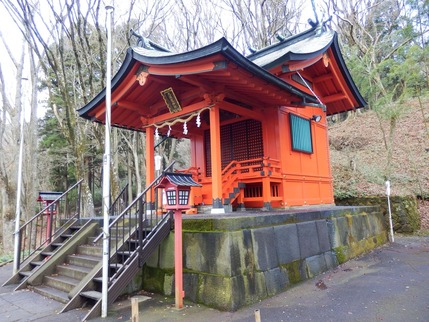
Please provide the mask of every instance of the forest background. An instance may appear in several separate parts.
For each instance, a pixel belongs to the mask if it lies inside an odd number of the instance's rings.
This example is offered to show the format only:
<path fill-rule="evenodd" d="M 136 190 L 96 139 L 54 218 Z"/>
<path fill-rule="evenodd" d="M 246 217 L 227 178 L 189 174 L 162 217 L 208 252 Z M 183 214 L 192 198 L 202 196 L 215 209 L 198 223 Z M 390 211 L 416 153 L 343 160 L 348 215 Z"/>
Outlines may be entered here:
<path fill-rule="evenodd" d="M 288 37 L 310 28 L 309 19 L 323 23 L 338 32 L 343 56 L 356 84 L 367 103 L 366 108 L 329 118 L 332 171 L 336 198 L 383 195 L 385 179 L 390 179 L 394 195 L 418 197 L 423 215 L 427 212 L 429 192 L 429 52 L 427 47 L 429 27 L 429 0 L 423 0 L 206 0 L 129 0 L 114 2 L 113 54 L 112 63 L 113 73 L 118 69 L 128 47 L 136 45 L 138 39 L 130 30 L 175 52 L 184 52 L 204 46 L 223 36 L 245 55 L 276 42 L 279 37 Z M 38 211 L 37 196 L 39 190 L 64 191 L 82 177 L 86 215 L 98 214 L 101 205 L 102 163 L 104 140 L 104 127 L 79 118 L 76 112 L 104 88 L 106 79 L 106 2 L 99 0 L 0 0 L 2 21 L 0 38 L 0 253 L 11 254 L 15 213 L 21 113 L 25 113 L 23 180 L 21 218 L 23 222 Z M 144 134 L 114 128 L 112 135 L 112 196 L 116 195 L 126 183 L 132 182 L 136 193 L 142 191 L 145 178 Z M 167 165 L 175 158 L 183 168 L 188 165 L 188 141 L 172 139 L 162 144 L 158 151 Z"/>

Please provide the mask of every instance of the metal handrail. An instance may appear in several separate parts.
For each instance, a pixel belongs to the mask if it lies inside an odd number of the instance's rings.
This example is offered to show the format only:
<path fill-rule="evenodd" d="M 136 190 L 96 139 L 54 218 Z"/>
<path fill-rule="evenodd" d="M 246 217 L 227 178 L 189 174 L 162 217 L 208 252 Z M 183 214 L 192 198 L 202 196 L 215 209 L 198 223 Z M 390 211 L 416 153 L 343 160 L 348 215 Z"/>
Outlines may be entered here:
<path fill-rule="evenodd" d="M 119 194 L 111 205 L 109 209 L 108 213 L 113 216 L 122 212 L 124 210 L 120 208 L 122 208 L 128 204 L 128 188 L 129 184 L 127 183 L 123 188 Z M 122 200 L 123 204 L 120 204 Z M 115 211 L 118 210 L 120 211 Z"/>
<path fill-rule="evenodd" d="M 17 267 L 19 268 L 21 264 L 37 251 L 48 244 L 56 236 L 61 232 L 63 227 L 68 224 L 71 220 L 80 218 L 81 198 L 81 184 L 84 179 L 81 179 L 63 193 L 51 203 L 45 207 L 38 213 L 21 226 L 19 230 L 19 243 L 18 247 L 19 251 Z M 78 189 L 76 209 L 73 213 L 69 213 L 68 206 L 69 206 L 67 198 L 70 192 L 77 188 Z M 64 207 L 61 212 L 61 202 L 66 198 Z M 53 214 L 53 209 L 54 205 L 57 205 L 57 210 L 56 214 Z M 52 217 L 48 219 L 47 213 Z"/>
<path fill-rule="evenodd" d="M 131 204 L 130 204 L 123 210 L 121 214 L 116 217 L 109 225 L 109 229 L 119 222 L 130 210 L 141 198 L 145 196 L 150 189 L 156 184 L 163 175 L 164 174 L 160 174 L 149 186 L 145 188 L 145 190 L 138 195 Z M 95 243 L 101 239 L 104 233 L 102 232 L 94 239 L 94 243 Z M 168 165 L 164 171 L 168 171 L 176 162 L 175 160 L 169 165 Z M 145 204 L 145 199 L 144 202 Z M 110 232 L 109 235 L 110 237 Z"/>
<path fill-rule="evenodd" d="M 133 239 L 137 242 L 136 248 L 141 256 L 143 249 L 143 238 L 144 230 L 149 233 L 156 229 L 159 223 L 164 220 L 165 215 L 158 216 L 155 212 L 155 208 L 149 207 L 148 209 L 147 194 L 152 193 L 152 189 L 159 181 L 164 176 L 161 173 L 152 183 L 147 186 L 143 192 L 139 194 L 133 202 L 125 208 L 123 212 L 112 221 L 109 225 L 109 230 L 107 236 L 109 242 L 108 267 L 112 268 L 113 273 L 114 272 L 122 271 L 124 263 L 120 263 L 117 261 L 112 261 L 112 255 L 117 254 L 128 240 Z M 94 243 L 98 242 L 104 235 L 104 232 L 94 239 Z M 174 161 L 163 171 L 167 171 L 174 165 L 175 161 Z M 117 276 L 109 274 L 109 281 L 110 281 Z M 158 198 L 150 198 L 154 200 Z"/>

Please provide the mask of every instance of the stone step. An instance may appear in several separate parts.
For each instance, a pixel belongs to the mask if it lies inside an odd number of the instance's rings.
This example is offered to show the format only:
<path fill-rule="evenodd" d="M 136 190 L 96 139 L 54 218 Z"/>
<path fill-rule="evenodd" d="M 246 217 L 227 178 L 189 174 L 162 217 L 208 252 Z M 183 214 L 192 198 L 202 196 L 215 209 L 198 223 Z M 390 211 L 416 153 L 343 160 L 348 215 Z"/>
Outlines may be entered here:
<path fill-rule="evenodd" d="M 97 291 L 87 291 L 85 292 L 81 292 L 80 295 L 87 298 L 97 301 L 101 299 L 102 295 L 102 293 Z"/>
<path fill-rule="evenodd" d="M 85 244 L 87 245 L 82 245 L 78 246 L 77 251 L 77 253 L 84 255 L 97 256 L 102 256 L 102 247 L 92 244 L 93 245 Z"/>
<path fill-rule="evenodd" d="M 44 251 L 46 252 L 42 252 L 41 255 L 47 257 L 53 256 L 52 255 L 56 252 L 54 251 Z"/>
<path fill-rule="evenodd" d="M 91 268 L 87 267 L 80 266 L 68 264 L 69 263 L 64 263 L 62 264 L 57 266 L 57 271 L 59 275 L 62 275 L 73 278 L 78 280 L 82 280 L 91 270 Z"/>
<path fill-rule="evenodd" d="M 34 267 L 37 267 L 42 265 L 45 261 L 43 260 L 41 261 L 33 261 L 29 263 Z"/>
<path fill-rule="evenodd" d="M 19 274 L 20 275 L 23 277 L 27 277 L 31 275 L 32 275 L 32 271 L 20 271 Z"/>
<path fill-rule="evenodd" d="M 102 256 L 94 256 L 78 254 L 72 254 L 74 255 L 69 255 L 67 256 L 69 264 L 74 265 L 92 268 L 96 265 L 102 260 Z"/>
<path fill-rule="evenodd" d="M 46 285 L 39 285 L 41 286 L 36 286 L 32 287 L 33 291 L 43 296 L 57 301 L 65 304 L 68 303 L 69 299 L 68 297 L 68 293 Z"/>
<path fill-rule="evenodd" d="M 98 283 L 102 284 L 103 280 L 101 276 L 99 277 L 94 277 L 93 280 L 94 281 Z"/>
<path fill-rule="evenodd" d="M 55 275 L 45 276 L 44 276 L 43 280 L 43 284 L 44 284 L 51 287 L 68 293 L 69 292 L 77 285 L 80 283 L 80 280 L 66 276 L 53 274 Z"/>
<path fill-rule="evenodd" d="M 198 215 L 199 214 L 210 214 L 212 209 L 212 206 L 210 205 L 199 205 L 197 208 Z"/>

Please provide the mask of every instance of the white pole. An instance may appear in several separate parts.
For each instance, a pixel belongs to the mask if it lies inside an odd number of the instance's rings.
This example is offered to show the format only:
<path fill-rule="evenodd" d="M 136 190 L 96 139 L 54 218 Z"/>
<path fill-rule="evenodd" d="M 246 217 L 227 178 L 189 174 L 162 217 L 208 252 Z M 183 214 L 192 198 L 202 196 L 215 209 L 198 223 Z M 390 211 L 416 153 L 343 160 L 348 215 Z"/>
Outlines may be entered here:
<path fill-rule="evenodd" d="M 111 152 L 110 131 L 111 133 L 111 32 L 114 6 L 106 5 L 107 17 L 107 57 L 106 62 L 107 66 L 106 71 L 106 101 L 105 124 L 105 150 L 103 158 L 103 215 L 104 219 L 103 230 L 103 258 L 102 281 L 102 300 L 101 317 L 103 318 L 107 317 L 108 303 L 109 261 L 109 215 L 110 193 L 110 174 Z"/>
<path fill-rule="evenodd" d="M 22 170 L 23 156 L 24 134 L 24 106 L 25 102 L 24 98 L 26 89 L 24 89 L 22 97 L 20 116 L 20 146 L 19 150 L 18 171 L 17 181 L 16 200 L 15 228 L 14 245 L 14 259 L 13 274 L 17 273 L 19 269 L 19 258 L 20 253 L 19 244 L 20 236 L 19 232 L 20 228 L 20 213 L 21 201 L 22 179 Z M 26 78 L 22 78 L 22 80 L 27 80 Z"/>
<path fill-rule="evenodd" d="M 391 209 L 390 200 L 390 195 L 391 191 L 390 186 L 390 182 L 388 179 L 385 183 L 387 199 L 388 203 L 389 218 L 390 234 L 390 238 L 391 242 L 394 242 L 394 237 L 393 226 Z"/>

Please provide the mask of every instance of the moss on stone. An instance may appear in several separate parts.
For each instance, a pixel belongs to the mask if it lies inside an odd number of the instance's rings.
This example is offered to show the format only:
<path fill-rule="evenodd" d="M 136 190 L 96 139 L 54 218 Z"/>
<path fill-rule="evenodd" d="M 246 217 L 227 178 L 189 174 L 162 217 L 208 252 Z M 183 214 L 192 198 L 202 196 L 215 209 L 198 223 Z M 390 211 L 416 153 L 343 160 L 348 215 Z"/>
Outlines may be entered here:
<path fill-rule="evenodd" d="M 300 268 L 301 260 L 296 260 L 294 261 L 286 264 L 283 266 L 287 269 L 288 275 L 289 280 L 291 284 L 295 284 L 301 281 L 301 277 Z"/>
<path fill-rule="evenodd" d="M 208 306 L 216 308 L 221 310 L 228 311 L 234 310 L 233 299 L 234 290 L 232 286 L 232 282 L 231 278 L 206 274 L 201 276 L 199 281 L 198 302 L 203 303 Z"/>
<path fill-rule="evenodd" d="M 183 231 L 196 231 L 201 232 L 208 231 L 212 231 L 214 230 L 213 225 L 213 220 L 211 219 L 194 219 L 190 220 L 184 220 L 183 223 Z"/>
<path fill-rule="evenodd" d="M 145 290 L 157 293 L 163 294 L 164 289 L 164 285 L 165 273 L 164 271 L 158 268 L 155 268 L 149 267 L 145 265 L 143 269 L 143 287 Z"/>
<path fill-rule="evenodd" d="M 334 250 L 335 253 L 339 264 L 341 264 L 347 261 L 348 260 L 348 256 L 346 254 L 345 248 L 344 246 L 341 246 L 334 248 Z"/>
<path fill-rule="evenodd" d="M 376 246 L 380 246 L 386 243 L 388 239 L 387 234 L 386 232 L 383 232 L 375 236 L 376 241 L 375 242 Z"/>
<path fill-rule="evenodd" d="M 416 197 L 412 196 L 393 196 L 390 198 L 391 206 L 392 218 L 394 226 L 394 230 L 397 232 L 406 233 L 413 233 L 420 229 L 421 224 L 419 211 L 418 210 Z M 376 206 L 378 206 L 383 214 L 384 216 L 385 225 L 388 226 L 388 219 L 389 214 L 387 197 L 374 196 L 372 197 L 348 198 L 340 199 L 336 199 L 335 202 L 338 205 Z"/>

